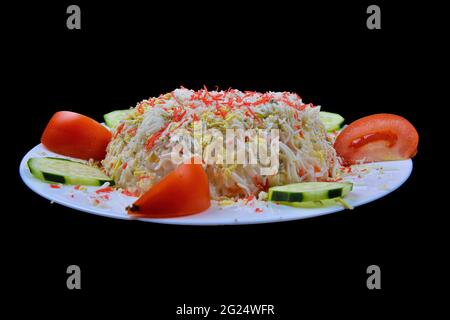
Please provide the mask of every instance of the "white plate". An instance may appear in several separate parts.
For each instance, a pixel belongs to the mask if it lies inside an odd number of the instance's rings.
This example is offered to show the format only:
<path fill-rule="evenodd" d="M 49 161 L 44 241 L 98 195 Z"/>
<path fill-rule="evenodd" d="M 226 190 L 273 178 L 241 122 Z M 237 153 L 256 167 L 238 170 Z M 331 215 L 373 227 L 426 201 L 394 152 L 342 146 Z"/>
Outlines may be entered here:
<path fill-rule="evenodd" d="M 97 194 L 98 187 L 88 187 L 83 191 L 75 190 L 74 186 L 62 186 L 58 188 L 52 188 L 50 184 L 42 182 L 31 175 L 26 163 L 30 157 L 61 156 L 47 150 L 41 143 L 35 147 L 25 155 L 20 164 L 20 175 L 26 185 L 36 193 L 49 200 L 74 209 L 101 216 L 122 219 L 134 219 L 126 214 L 125 207 L 135 201 L 136 197 L 129 197 L 117 191 L 108 194 L 109 200 L 105 200 L 101 197 L 106 193 Z M 253 201 L 246 205 L 241 204 L 227 207 L 222 207 L 214 205 L 206 211 L 198 214 L 184 217 L 157 219 L 137 219 L 142 221 L 186 225 L 221 225 L 266 223 L 301 219 L 328 214 L 344 210 L 342 206 L 338 205 L 321 208 L 296 208 L 257 201 Z M 412 160 L 383 162 L 352 167 L 352 174 L 345 176 L 344 180 L 354 182 L 354 188 L 346 198 L 347 202 L 354 207 L 362 205 L 380 198 L 395 190 L 405 182 L 412 172 Z M 256 208 L 260 208 L 263 212 L 257 212 Z M 360 172 L 359 176 L 354 172 Z"/>

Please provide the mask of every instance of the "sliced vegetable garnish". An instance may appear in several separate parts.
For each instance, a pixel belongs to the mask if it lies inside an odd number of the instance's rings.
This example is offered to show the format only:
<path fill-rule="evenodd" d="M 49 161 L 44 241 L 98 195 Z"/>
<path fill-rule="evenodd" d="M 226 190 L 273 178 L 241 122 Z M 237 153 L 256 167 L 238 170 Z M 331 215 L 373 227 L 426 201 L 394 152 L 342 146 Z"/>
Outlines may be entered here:
<path fill-rule="evenodd" d="M 145 193 L 131 206 L 127 208 L 129 214 L 134 216 L 160 218 L 164 218 L 189 215 L 201 212 L 209 208 L 211 204 L 210 198 L 208 178 L 202 166 L 198 164 L 183 164 L 170 173 Z"/>
<path fill-rule="evenodd" d="M 98 168 L 81 163 L 65 159 L 48 157 L 43 158 L 30 158 L 27 163 L 28 166 L 32 175 L 41 180 L 49 182 L 55 182 L 63 184 L 78 185 L 100 186 L 107 182 L 114 184 L 113 180 L 107 176 Z"/>
<path fill-rule="evenodd" d="M 329 182 L 306 182 L 302 183 L 299 183 L 273 187 L 269 189 L 268 201 L 283 203 L 298 203 L 303 202 L 324 200 L 327 199 L 340 198 L 344 197 L 352 190 L 353 184 L 344 182 L 343 183 Z"/>
<path fill-rule="evenodd" d="M 340 205 L 346 209 L 348 209 L 352 210 L 354 208 L 346 202 L 343 198 L 335 198 L 333 199 L 328 199 L 312 201 L 298 202 L 275 202 L 278 204 L 285 205 L 298 208 L 312 209 L 313 208 L 322 208 L 330 206 L 339 205 Z"/>
<path fill-rule="evenodd" d="M 130 113 L 130 110 L 115 110 L 104 115 L 105 124 L 109 127 L 113 129 L 113 128 L 117 127 L 117 126 L 120 122 L 122 120 Z"/>
<path fill-rule="evenodd" d="M 333 132 L 338 130 L 341 129 L 344 123 L 345 119 L 340 115 L 339 114 L 322 111 L 319 114 L 320 119 L 324 125 L 326 130 L 329 132 Z"/>
<path fill-rule="evenodd" d="M 96 121 L 86 116 L 77 113 L 66 111 L 61 111 L 55 113 L 47 125 L 41 138 L 41 141 L 49 150 L 59 154 L 87 160 L 90 159 L 101 160 L 105 157 L 107 145 L 111 139 L 111 134 L 109 130 Z"/>
<path fill-rule="evenodd" d="M 337 154 L 343 158 L 345 164 L 353 164 L 361 162 L 371 162 L 395 160 L 404 160 L 412 157 L 416 154 L 419 139 L 417 131 L 411 123 L 403 117 L 391 114 L 377 114 L 364 117 L 352 123 L 341 131 L 334 144 Z"/>

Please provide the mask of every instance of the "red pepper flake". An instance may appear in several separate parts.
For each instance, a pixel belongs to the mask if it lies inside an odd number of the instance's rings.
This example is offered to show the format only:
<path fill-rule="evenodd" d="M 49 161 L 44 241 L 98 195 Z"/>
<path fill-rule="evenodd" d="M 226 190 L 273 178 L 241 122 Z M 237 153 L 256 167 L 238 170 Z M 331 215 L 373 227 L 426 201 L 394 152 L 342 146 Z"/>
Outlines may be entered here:
<path fill-rule="evenodd" d="M 230 109 L 233 108 L 233 104 L 234 100 L 232 96 L 231 98 L 229 98 L 226 102 L 222 102 L 227 105 Z"/>
<path fill-rule="evenodd" d="M 296 108 L 296 107 L 295 103 L 291 102 L 289 99 L 289 94 L 288 92 L 284 92 L 282 96 L 282 97 L 281 101 L 285 103 L 286 104 L 291 107 Z"/>
<path fill-rule="evenodd" d="M 62 187 L 61 186 L 53 184 L 50 184 L 50 187 L 54 189 L 58 189 Z"/>
<path fill-rule="evenodd" d="M 139 181 L 149 178 L 149 176 L 147 175 L 142 175 L 137 178 L 138 182 Z"/>
<path fill-rule="evenodd" d="M 74 186 L 75 191 L 76 190 L 80 190 L 81 186 L 79 185 L 75 185 L 77 186 Z"/>
<path fill-rule="evenodd" d="M 217 101 L 221 101 L 223 99 L 224 95 L 223 93 L 217 92 L 216 94 L 212 95 L 211 94 L 211 99 L 217 102 Z M 218 89 L 215 90 L 218 91 Z"/>
<path fill-rule="evenodd" d="M 228 113 L 228 111 L 222 108 L 220 111 L 221 113 L 222 118 L 224 118 L 225 119 Z"/>
<path fill-rule="evenodd" d="M 260 208 L 255 208 L 255 212 L 257 213 L 261 213 L 264 211 Z"/>
<path fill-rule="evenodd" d="M 193 114 L 192 116 L 192 120 L 195 121 L 199 121 L 200 120 L 197 114 Z"/>
<path fill-rule="evenodd" d="M 121 193 L 127 196 L 134 197 L 138 197 L 139 195 L 136 191 L 135 193 L 128 191 L 130 190 L 125 189 L 124 191 L 123 189 Z"/>
<path fill-rule="evenodd" d="M 271 96 L 269 94 L 265 93 L 257 100 L 257 101 L 253 103 L 254 106 L 262 104 L 266 104 L 267 103 L 271 100 Z"/>
<path fill-rule="evenodd" d="M 267 191 L 269 187 L 269 180 L 267 177 L 264 183 L 263 181 L 264 180 L 256 176 L 254 176 L 253 179 L 255 186 L 259 189 L 257 190 Z"/>
<path fill-rule="evenodd" d="M 137 127 L 135 127 L 130 129 L 126 132 L 132 137 L 136 135 Z"/>
<path fill-rule="evenodd" d="M 207 106 L 210 106 L 212 102 L 209 100 L 208 99 L 205 95 L 202 99 L 203 103 Z"/>
<path fill-rule="evenodd" d="M 125 123 L 122 123 L 117 127 L 116 132 L 114 136 L 114 139 L 120 134 L 124 127 Z"/>
<path fill-rule="evenodd" d="M 103 195 L 100 197 L 105 200 L 109 200 L 109 195 L 107 194 Z"/>
<path fill-rule="evenodd" d="M 101 203 L 100 202 L 98 199 L 96 199 L 94 200 L 97 205 Z"/>
<path fill-rule="evenodd" d="M 349 167 L 342 166 L 341 168 L 342 172 L 346 173 L 350 173 L 348 174 L 352 173 L 352 169 L 353 168 Z"/>
<path fill-rule="evenodd" d="M 224 109 L 226 108 L 220 107 L 219 102 L 216 101 L 216 111 L 214 113 L 215 115 L 220 116 L 221 116 L 224 120 L 227 115 L 228 111 L 226 110 Z"/>
<path fill-rule="evenodd" d="M 96 191 L 97 194 L 104 193 L 108 193 L 114 191 L 114 189 L 113 188 L 108 186 L 109 187 L 105 187 L 97 190 Z"/>
<path fill-rule="evenodd" d="M 174 122 L 178 122 L 181 121 L 186 113 L 186 111 L 185 109 L 182 113 L 181 110 L 183 109 L 179 108 L 175 108 L 173 111 L 173 120 Z"/>
<path fill-rule="evenodd" d="M 299 110 L 302 111 L 308 107 L 314 108 L 314 105 L 311 103 L 307 104 L 303 104 L 302 107 L 301 105 Z"/>
<path fill-rule="evenodd" d="M 181 127 L 184 123 L 186 119 L 185 119 L 181 121 L 175 128 L 168 132 L 167 132 L 165 136 L 168 137 L 172 134 L 170 133 L 172 133 Z"/>
<path fill-rule="evenodd" d="M 252 116 L 255 120 L 261 124 L 262 121 L 250 107 L 251 106 L 246 105 L 246 103 L 243 104 L 247 107 L 248 111 Z"/>
<path fill-rule="evenodd" d="M 253 194 L 243 200 L 243 203 L 246 204 L 247 204 L 255 198 L 255 197 Z"/>
<path fill-rule="evenodd" d="M 341 170 L 345 173 L 352 173 L 352 168 L 350 167 L 341 167 Z"/>
<path fill-rule="evenodd" d="M 150 136 L 145 145 L 146 150 L 148 151 L 152 149 L 156 141 L 160 138 L 162 134 L 165 129 L 166 128 L 162 128 L 162 129 L 155 133 L 151 136 Z"/>
<path fill-rule="evenodd" d="M 190 99 L 190 101 L 198 100 L 198 92 L 194 92 L 191 96 Z"/>
<path fill-rule="evenodd" d="M 125 170 L 126 169 L 128 165 L 127 162 L 122 165 L 122 170 Z"/>

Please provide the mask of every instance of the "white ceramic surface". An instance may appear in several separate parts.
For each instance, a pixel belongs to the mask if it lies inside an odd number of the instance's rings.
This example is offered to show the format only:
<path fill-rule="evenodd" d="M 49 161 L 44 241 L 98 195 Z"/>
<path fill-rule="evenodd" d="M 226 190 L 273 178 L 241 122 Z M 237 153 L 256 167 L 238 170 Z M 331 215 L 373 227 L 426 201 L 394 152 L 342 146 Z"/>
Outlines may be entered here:
<path fill-rule="evenodd" d="M 43 197 L 54 202 L 74 209 L 92 214 L 119 219 L 133 219 L 126 214 L 125 207 L 133 202 L 137 198 L 124 195 L 117 191 L 108 194 L 109 200 L 102 201 L 104 194 L 95 192 L 100 187 L 89 187 L 84 191 L 75 190 L 73 186 L 61 186 L 61 188 L 53 188 L 48 184 L 37 179 L 32 176 L 26 164 L 30 157 L 54 156 L 62 157 L 47 150 L 41 143 L 29 151 L 22 160 L 20 166 L 20 175 L 26 185 L 32 190 Z M 198 214 L 184 217 L 160 219 L 137 219 L 141 221 L 185 225 L 225 225 L 266 223 L 301 219 L 328 214 L 344 210 L 342 206 L 338 205 L 321 208 L 297 208 L 269 203 L 262 204 L 258 202 L 245 205 L 228 206 L 228 207 L 213 206 L 206 211 Z M 343 180 L 355 182 L 353 190 L 346 198 L 346 200 L 353 208 L 378 199 L 390 193 L 402 185 L 410 175 L 412 170 L 412 160 L 384 162 L 352 167 L 352 171 L 361 173 L 346 176 Z M 262 212 L 257 212 L 256 208 L 260 208 Z"/>

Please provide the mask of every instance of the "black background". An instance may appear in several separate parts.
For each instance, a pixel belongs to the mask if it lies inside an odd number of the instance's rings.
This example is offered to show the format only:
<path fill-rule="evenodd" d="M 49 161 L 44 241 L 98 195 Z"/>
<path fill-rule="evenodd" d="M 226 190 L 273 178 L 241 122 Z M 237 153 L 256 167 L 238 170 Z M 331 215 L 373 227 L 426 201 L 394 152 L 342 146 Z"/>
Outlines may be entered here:
<path fill-rule="evenodd" d="M 35 310 L 50 312 L 56 306 L 63 306 L 72 312 L 116 312 L 125 310 L 129 315 L 142 311 L 151 319 L 156 313 L 160 319 L 175 318 L 175 307 L 184 303 L 200 305 L 275 303 L 278 316 L 287 320 L 310 311 L 317 315 L 355 315 L 359 318 L 418 310 L 423 306 L 422 296 L 430 294 L 444 272 L 442 264 L 438 263 L 440 234 L 434 231 L 441 212 L 431 208 L 427 188 L 434 181 L 429 169 L 436 157 L 436 114 L 429 112 L 433 95 L 424 90 L 436 70 L 435 59 L 440 53 L 431 49 L 436 40 L 430 13 L 439 7 L 378 2 L 382 11 L 382 30 L 368 30 L 366 8 L 372 2 L 291 4 L 287 1 L 243 3 L 236 1 L 218 3 L 202 2 L 178 4 L 174 2 L 155 5 L 126 2 L 94 4 L 78 0 L 82 14 L 82 30 L 66 29 L 66 7 L 73 3 L 43 4 L 20 4 L 10 11 L 18 15 L 8 25 L 6 37 L 12 44 L 6 62 L 13 70 L 8 79 L 8 92 L 14 97 L 8 108 L 20 124 L 13 146 L 11 201 L 6 213 L 11 222 L 2 226 L 5 235 L 12 230 L 5 243 L 11 256 L 5 263 L 13 272 L 6 275 L 14 283 L 15 301 L 27 300 Z M 420 143 L 412 176 L 400 189 L 380 200 L 355 209 L 317 218 L 283 223 L 250 226 L 198 227 L 172 226 L 115 220 L 81 213 L 47 201 L 26 188 L 17 174 L 21 157 L 37 143 L 48 119 L 58 110 L 72 110 L 101 120 L 104 113 L 114 109 L 130 107 L 141 100 L 182 86 L 197 89 L 203 86 L 263 91 L 291 91 L 299 93 L 305 101 L 320 105 L 324 110 L 338 112 L 350 122 L 364 115 L 383 112 L 399 114 L 410 120 L 419 131 Z M 66 287 L 66 267 L 71 264 L 80 265 L 82 272 L 82 291 L 69 291 Z M 382 273 L 382 291 L 369 291 L 366 287 L 366 267 L 372 264 L 380 265 Z M 17 312 L 30 311 L 20 307 Z"/>

